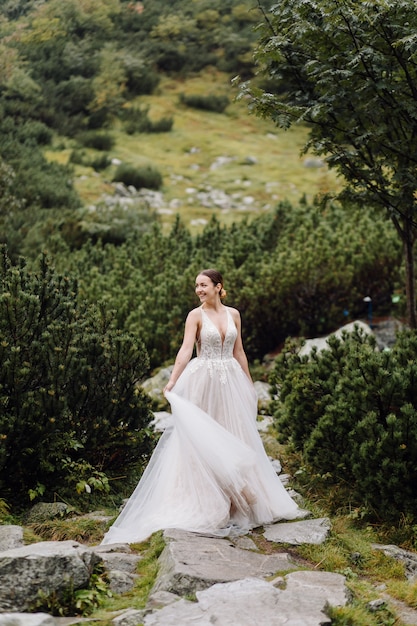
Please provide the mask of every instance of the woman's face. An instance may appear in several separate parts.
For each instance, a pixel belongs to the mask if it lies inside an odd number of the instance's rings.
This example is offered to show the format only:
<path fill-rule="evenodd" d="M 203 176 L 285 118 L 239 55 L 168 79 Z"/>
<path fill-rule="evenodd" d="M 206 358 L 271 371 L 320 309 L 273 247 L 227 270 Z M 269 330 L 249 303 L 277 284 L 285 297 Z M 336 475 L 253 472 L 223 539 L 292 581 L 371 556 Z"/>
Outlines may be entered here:
<path fill-rule="evenodd" d="M 213 281 L 207 276 L 203 274 L 199 274 L 196 279 L 195 291 L 200 300 L 201 303 L 212 300 L 217 298 L 221 287 L 220 284 L 214 285 Z"/>

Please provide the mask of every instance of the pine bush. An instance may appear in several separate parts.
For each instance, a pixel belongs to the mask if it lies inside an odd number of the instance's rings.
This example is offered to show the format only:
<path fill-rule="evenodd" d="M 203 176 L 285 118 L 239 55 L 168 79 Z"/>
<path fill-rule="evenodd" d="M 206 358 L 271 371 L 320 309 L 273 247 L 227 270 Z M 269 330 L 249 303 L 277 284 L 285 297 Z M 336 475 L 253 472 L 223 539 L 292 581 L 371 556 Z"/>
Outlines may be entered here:
<path fill-rule="evenodd" d="M 157 190 L 161 188 L 162 184 L 162 177 L 158 169 L 150 165 L 146 166 L 138 167 L 128 164 L 123 163 L 118 166 L 116 171 L 113 177 L 113 181 L 123 183 L 127 186 L 133 186 L 137 189 L 145 188 Z"/>
<path fill-rule="evenodd" d="M 204 95 L 194 94 L 180 94 L 180 102 L 185 105 L 194 108 L 219 113 L 223 113 L 224 111 L 230 103 L 229 97 L 225 96 L 213 94 Z"/>
<path fill-rule="evenodd" d="M 128 477 L 133 467 L 145 460 L 150 450 L 152 437 L 148 427 L 151 417 L 149 401 L 136 385 L 148 372 L 148 357 L 142 342 L 131 334 L 116 330 L 110 316 L 93 305 L 84 306 L 77 301 L 77 286 L 75 282 L 55 272 L 44 255 L 41 259 L 38 272 L 30 272 L 23 262 L 13 267 L 3 249 L 0 271 L 0 401 L 2 409 L 0 416 L 0 491 L 9 502 L 22 505 L 31 497 L 42 494 L 49 498 L 58 492 L 63 497 L 76 496 L 77 492 L 108 488 L 108 477 L 121 472 Z"/>
<path fill-rule="evenodd" d="M 374 518 L 389 520 L 399 519 L 401 515 L 417 516 L 417 365 L 415 361 L 417 346 L 417 332 L 409 330 L 400 333 L 394 347 L 388 351 L 378 351 L 374 338 L 357 329 L 354 333 L 338 338 L 334 336 L 329 339 L 329 348 L 320 352 L 313 351 L 310 356 L 300 356 L 295 344 L 288 344 L 277 360 L 270 380 L 273 390 L 279 397 L 273 404 L 275 421 L 281 442 L 289 442 L 302 454 L 310 472 L 336 484 L 348 485 L 353 503 Z"/>

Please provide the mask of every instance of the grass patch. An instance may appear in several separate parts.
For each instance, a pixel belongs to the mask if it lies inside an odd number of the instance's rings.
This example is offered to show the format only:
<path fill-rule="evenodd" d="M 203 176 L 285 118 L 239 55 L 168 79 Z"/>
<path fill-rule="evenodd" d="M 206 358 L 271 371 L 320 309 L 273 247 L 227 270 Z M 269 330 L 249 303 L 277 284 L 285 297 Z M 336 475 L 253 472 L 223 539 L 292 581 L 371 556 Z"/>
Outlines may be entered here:
<path fill-rule="evenodd" d="M 155 533 L 145 542 L 138 544 L 132 544 L 131 548 L 136 552 L 140 553 L 143 557 L 138 564 L 137 574 L 141 575 L 132 590 L 120 596 L 114 596 L 105 600 L 101 609 L 92 615 L 93 618 L 101 621 L 109 617 L 109 612 L 116 613 L 126 609 L 131 608 L 139 610 L 145 608 L 149 594 L 155 582 L 158 571 L 158 559 L 165 546 L 162 531 Z"/>
<path fill-rule="evenodd" d="M 103 536 L 103 523 L 97 519 L 85 517 L 78 518 L 73 517 L 65 519 L 54 519 L 30 524 L 26 527 L 33 535 L 42 539 L 42 540 L 59 541 L 71 540 L 86 543 L 96 543 L 100 542 Z"/>
<path fill-rule="evenodd" d="M 130 135 L 124 132 L 122 120 L 111 129 L 115 144 L 109 156 L 136 167 L 151 166 L 160 170 L 164 182 L 163 193 L 167 202 L 176 199 L 179 203 L 179 208 L 161 218 L 167 228 L 171 227 L 177 212 L 194 234 L 203 228 L 195 222 L 210 219 L 214 212 L 226 225 L 247 216 L 252 217 L 275 206 L 279 202 L 286 199 L 297 204 L 302 196 L 310 201 L 319 194 L 335 190 L 341 187 L 336 175 L 325 167 L 305 167 L 305 158 L 299 155 L 307 137 L 307 130 L 299 125 L 286 131 L 276 128 L 271 121 L 259 119 L 249 114 L 245 103 L 233 101 L 236 93 L 226 75 L 210 69 L 194 77 L 181 81 L 163 77 L 155 94 L 140 97 L 131 103 L 132 107 L 147 107 L 151 122 L 163 118 L 173 118 L 173 130 L 169 133 Z M 109 183 L 117 166 L 111 166 L 98 174 L 92 170 L 75 164 L 75 187 L 85 203 L 97 202 L 102 193 L 109 193 Z M 231 101 L 225 112 L 221 113 L 192 109 L 179 104 L 180 93 L 204 94 L 211 91 L 227 95 Z M 240 208 L 228 210 L 204 207 L 190 189 L 203 190 L 211 187 L 235 195 Z M 46 156 L 62 162 L 69 158 L 68 146 L 61 151 L 49 150 Z M 228 156 L 228 162 L 216 168 L 215 163 L 218 156 Z"/>

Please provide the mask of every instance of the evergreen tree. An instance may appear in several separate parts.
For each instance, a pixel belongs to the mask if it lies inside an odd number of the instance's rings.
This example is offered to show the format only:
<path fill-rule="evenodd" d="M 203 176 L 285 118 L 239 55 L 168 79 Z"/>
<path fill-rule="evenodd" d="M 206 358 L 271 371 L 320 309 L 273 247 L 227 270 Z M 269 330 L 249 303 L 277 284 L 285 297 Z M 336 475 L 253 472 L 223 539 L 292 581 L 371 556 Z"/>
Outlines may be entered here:
<path fill-rule="evenodd" d="M 109 316 L 90 306 L 84 307 L 77 299 L 77 287 L 74 281 L 56 273 L 43 256 L 38 272 L 30 272 L 23 263 L 13 267 L 3 250 L 0 280 L 0 327 L 2 339 L 0 345 L 0 483 L 2 494 L 12 502 L 20 505 L 32 497 L 44 493 L 50 497 L 57 491 L 68 497 L 75 496 L 77 490 L 106 489 L 110 475 L 122 471 L 127 475 L 145 460 L 151 446 L 149 423 L 151 418 L 150 403 L 138 386 L 139 381 L 147 374 L 148 360 L 144 347 L 135 336 L 116 330 Z"/>

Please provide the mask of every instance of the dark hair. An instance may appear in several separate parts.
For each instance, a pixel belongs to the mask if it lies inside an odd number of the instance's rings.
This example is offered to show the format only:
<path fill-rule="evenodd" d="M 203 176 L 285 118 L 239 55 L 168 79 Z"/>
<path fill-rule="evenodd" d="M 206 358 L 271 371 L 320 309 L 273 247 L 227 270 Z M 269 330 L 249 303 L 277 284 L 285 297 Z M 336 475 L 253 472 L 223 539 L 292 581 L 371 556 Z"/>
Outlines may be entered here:
<path fill-rule="evenodd" d="M 199 272 L 200 275 L 204 275 L 208 277 L 212 281 L 214 285 L 221 284 L 221 289 L 219 293 L 220 298 L 222 298 L 226 297 L 226 292 L 223 287 L 223 279 L 222 275 L 219 271 L 215 269 L 209 268 L 210 269 L 205 269 Z"/>
<path fill-rule="evenodd" d="M 220 272 L 214 269 L 205 269 L 198 273 L 204 275 L 210 278 L 214 285 L 221 284 L 223 287 L 223 278 Z"/>

